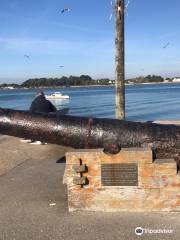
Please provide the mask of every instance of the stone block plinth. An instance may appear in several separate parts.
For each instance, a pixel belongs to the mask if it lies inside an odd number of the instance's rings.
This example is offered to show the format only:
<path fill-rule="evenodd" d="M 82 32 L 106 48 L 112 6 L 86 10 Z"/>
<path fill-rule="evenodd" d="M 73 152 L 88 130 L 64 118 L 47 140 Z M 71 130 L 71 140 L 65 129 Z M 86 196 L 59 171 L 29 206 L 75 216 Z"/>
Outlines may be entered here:
<path fill-rule="evenodd" d="M 140 148 L 129 148 L 127 149 L 122 149 L 117 155 L 109 155 L 104 153 L 101 149 L 97 150 L 81 150 L 69 152 L 66 153 L 66 167 L 64 177 L 64 182 L 67 186 L 68 194 L 68 201 L 69 211 L 81 210 L 86 211 L 99 211 L 114 212 L 123 211 L 132 212 L 165 211 L 180 211 L 180 176 L 177 171 L 177 167 L 176 162 L 172 159 L 157 159 L 153 162 L 152 152 L 150 149 Z"/>

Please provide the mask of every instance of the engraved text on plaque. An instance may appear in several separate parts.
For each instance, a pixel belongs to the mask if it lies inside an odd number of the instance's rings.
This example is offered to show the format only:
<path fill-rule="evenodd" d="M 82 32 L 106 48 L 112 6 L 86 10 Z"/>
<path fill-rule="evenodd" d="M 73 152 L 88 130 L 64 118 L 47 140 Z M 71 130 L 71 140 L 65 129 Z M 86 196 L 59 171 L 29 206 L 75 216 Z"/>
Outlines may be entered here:
<path fill-rule="evenodd" d="M 101 167 L 101 181 L 103 186 L 138 186 L 138 168 L 137 164 L 131 163 L 118 163 L 116 164 L 102 164 Z"/>

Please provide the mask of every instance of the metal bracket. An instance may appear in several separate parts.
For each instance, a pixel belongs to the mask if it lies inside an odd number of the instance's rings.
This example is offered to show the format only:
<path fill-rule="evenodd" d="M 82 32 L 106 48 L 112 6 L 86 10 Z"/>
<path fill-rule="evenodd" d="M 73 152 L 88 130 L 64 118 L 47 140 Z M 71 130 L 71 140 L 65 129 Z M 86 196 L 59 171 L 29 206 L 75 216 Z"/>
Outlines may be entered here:
<path fill-rule="evenodd" d="M 82 164 L 82 159 L 79 159 L 79 165 L 74 165 L 73 168 L 75 172 L 80 174 L 79 178 L 78 176 L 73 178 L 73 183 L 77 185 L 81 185 L 81 188 L 83 188 L 83 186 L 88 184 L 88 180 L 86 176 L 83 176 L 83 173 L 87 172 L 88 170 L 87 166 L 84 164 Z"/>
<path fill-rule="evenodd" d="M 74 177 L 73 179 L 73 183 L 76 185 L 82 185 L 80 186 L 85 185 L 87 184 L 87 177 L 83 176 L 81 177 Z"/>
<path fill-rule="evenodd" d="M 74 165 L 73 168 L 74 169 L 76 173 L 83 173 L 87 172 L 87 167 L 84 163 L 83 165 Z"/>

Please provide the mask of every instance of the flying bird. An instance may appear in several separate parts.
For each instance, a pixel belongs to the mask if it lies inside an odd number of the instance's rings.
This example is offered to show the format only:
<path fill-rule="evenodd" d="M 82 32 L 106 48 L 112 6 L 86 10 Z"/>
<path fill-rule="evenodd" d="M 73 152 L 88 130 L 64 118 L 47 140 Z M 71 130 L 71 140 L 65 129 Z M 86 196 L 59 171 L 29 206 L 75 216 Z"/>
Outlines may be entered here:
<path fill-rule="evenodd" d="M 167 44 L 162 47 L 165 49 L 170 45 L 169 41 Z"/>
<path fill-rule="evenodd" d="M 62 65 L 58 67 L 62 68 L 65 66 Z"/>
<path fill-rule="evenodd" d="M 110 22 L 113 16 L 113 14 L 111 13 L 109 18 Z"/>
<path fill-rule="evenodd" d="M 65 13 L 66 12 L 70 12 L 72 10 L 69 8 L 65 8 L 61 10 L 61 14 Z"/>
<path fill-rule="evenodd" d="M 130 0 L 128 0 L 127 4 L 125 6 L 125 12 L 128 18 L 128 9 L 130 2 Z"/>
<path fill-rule="evenodd" d="M 128 0 L 127 4 L 125 6 L 126 10 L 127 9 L 130 3 L 130 0 Z"/>
<path fill-rule="evenodd" d="M 115 15 L 116 2 L 112 0 L 111 0 L 111 4 L 110 2 L 112 8 L 112 12 L 109 17 L 110 22 L 112 18 L 114 14 Z M 128 17 L 128 10 L 127 12 L 130 2 L 130 0 L 128 0 L 125 6 L 124 12 Z M 119 6 L 118 7 L 118 11 L 120 11 L 121 10 Z"/>
<path fill-rule="evenodd" d="M 30 56 L 26 54 L 25 53 L 24 57 L 29 58 L 30 58 Z"/>
<path fill-rule="evenodd" d="M 112 11 L 109 17 L 110 22 L 112 18 L 115 10 L 115 4 L 113 0 L 111 0 L 110 4 L 111 4 Z"/>

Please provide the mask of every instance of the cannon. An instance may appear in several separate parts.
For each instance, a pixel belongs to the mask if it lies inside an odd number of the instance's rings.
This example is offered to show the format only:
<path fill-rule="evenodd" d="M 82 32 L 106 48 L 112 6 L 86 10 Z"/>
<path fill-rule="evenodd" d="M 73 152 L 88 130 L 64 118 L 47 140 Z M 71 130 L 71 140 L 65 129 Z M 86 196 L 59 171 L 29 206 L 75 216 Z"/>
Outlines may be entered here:
<path fill-rule="evenodd" d="M 140 122 L 124 121 L 113 119 L 80 117 L 67 115 L 57 116 L 53 116 L 49 114 L 35 113 L 31 113 L 28 111 L 24 111 L 0 108 L 0 134 L 3 134 L 17 137 L 48 142 L 49 143 L 69 146 L 78 149 L 82 149 L 86 148 L 90 149 L 99 148 L 104 148 L 104 151 L 111 154 L 115 154 L 119 152 L 121 148 L 136 147 L 147 147 L 151 148 L 156 158 L 174 158 L 179 168 L 180 168 L 180 127 L 173 125 L 164 125 L 147 122 Z"/>

